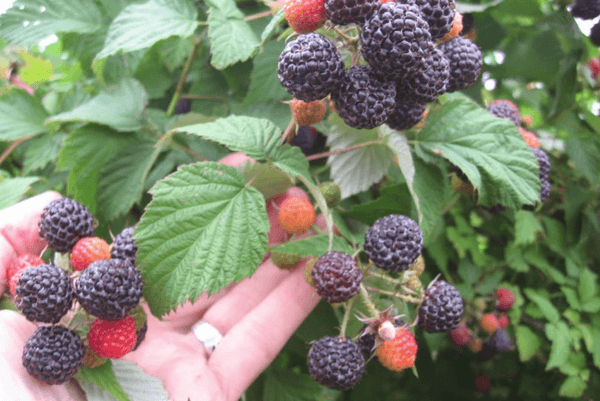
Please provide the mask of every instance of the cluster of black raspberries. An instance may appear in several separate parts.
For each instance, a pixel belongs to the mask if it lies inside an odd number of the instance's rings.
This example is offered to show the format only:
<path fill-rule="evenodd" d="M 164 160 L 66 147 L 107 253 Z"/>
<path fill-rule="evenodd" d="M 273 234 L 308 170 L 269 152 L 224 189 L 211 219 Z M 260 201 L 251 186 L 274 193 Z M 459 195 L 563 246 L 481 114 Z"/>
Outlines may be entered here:
<path fill-rule="evenodd" d="M 15 303 L 18 308 L 29 321 L 48 324 L 52 326 L 39 326 L 25 344 L 22 356 L 22 364 L 32 376 L 46 384 L 61 384 L 70 379 L 84 364 L 84 360 L 94 354 L 81 327 L 76 331 L 69 328 L 70 324 L 58 324 L 64 317 L 71 318 L 79 313 L 84 324 L 101 319 L 105 321 L 118 321 L 130 316 L 143 314 L 143 323 L 136 324 L 134 350 L 143 341 L 147 328 L 143 311 L 138 305 L 142 296 L 143 286 L 141 276 L 135 266 L 135 254 L 137 250 L 132 238 L 133 228 L 128 228 L 116 236 L 110 249 L 111 259 L 98 260 L 92 263 L 79 274 L 68 267 L 64 269 L 52 264 L 42 264 L 29 267 L 21 273 L 16 286 Z M 39 225 L 39 235 L 47 241 L 50 248 L 62 253 L 70 252 L 80 239 L 94 236 L 94 221 L 89 209 L 69 198 L 61 198 L 51 202 L 44 208 Z M 96 344 L 110 354 L 113 344 Z M 82 307 L 74 306 L 74 300 Z M 71 310 L 71 316 L 66 316 Z"/>
<path fill-rule="evenodd" d="M 363 284 L 363 273 L 368 274 L 371 266 L 390 272 L 402 273 L 410 269 L 408 276 L 419 280 L 418 275 L 422 273 L 423 265 L 419 266 L 418 260 L 423 248 L 423 237 L 421 229 L 415 221 L 403 215 L 389 215 L 376 221 L 369 229 L 365 237 L 364 249 L 372 264 L 361 269 L 353 256 L 337 251 L 330 251 L 321 256 L 312 266 L 310 280 L 322 298 L 331 303 L 346 302 L 359 293 L 367 291 Z M 381 362 L 386 358 L 386 367 L 393 370 L 400 370 L 413 365 L 416 352 L 416 344 L 413 336 L 399 317 L 394 317 L 386 310 L 371 318 L 362 320 L 366 323 L 354 339 L 341 335 L 337 337 L 327 336 L 313 342 L 308 355 L 308 364 L 309 372 L 316 381 L 330 388 L 344 390 L 351 388 L 360 380 L 365 371 L 365 366 L 379 346 L 390 340 L 389 333 L 391 328 L 393 338 L 401 340 L 396 343 L 391 342 L 384 355 L 376 354 Z M 464 301 L 457 289 L 446 282 L 441 280 L 433 282 L 414 302 L 420 304 L 417 321 L 422 329 L 430 333 L 449 332 L 459 325 L 465 306 Z M 404 338 L 397 337 L 399 332 L 408 337 L 412 337 L 414 347 L 407 346 Z M 398 367 L 406 360 L 411 358 L 411 363 Z"/>
<path fill-rule="evenodd" d="M 442 43 L 441 39 L 451 30 L 455 13 L 453 0 L 403 0 L 391 1 L 381 4 L 380 0 L 367 0 L 362 2 L 348 1 L 327 2 L 327 7 L 336 6 L 336 10 L 327 9 L 330 20 L 334 25 L 357 24 L 360 28 L 360 53 L 368 65 L 354 65 L 346 70 L 342 58 L 335 45 L 326 37 L 317 33 L 300 34 L 287 44 L 280 56 L 278 66 L 279 81 L 295 98 L 308 102 L 322 99 L 329 95 L 335 109 L 348 125 L 360 129 L 370 129 L 386 123 L 390 127 L 397 130 L 409 129 L 422 120 L 427 102 L 432 102 L 443 93 L 466 89 L 479 77 L 482 64 L 481 51 L 471 40 L 459 36 Z"/>

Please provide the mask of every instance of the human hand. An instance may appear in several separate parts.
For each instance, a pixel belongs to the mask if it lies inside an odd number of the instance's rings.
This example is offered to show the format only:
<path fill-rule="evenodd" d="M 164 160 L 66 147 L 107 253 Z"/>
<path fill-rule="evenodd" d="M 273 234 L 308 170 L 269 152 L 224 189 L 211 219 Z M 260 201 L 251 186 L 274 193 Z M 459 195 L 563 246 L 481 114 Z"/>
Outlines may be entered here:
<path fill-rule="evenodd" d="M 237 400 L 254 380 L 270 363 L 300 324 L 320 299 L 304 280 L 301 265 L 290 272 L 282 270 L 273 265 L 270 260 L 266 260 L 252 277 L 232 285 L 212 296 L 203 296 L 193 304 L 187 304 L 167 316 L 161 321 L 149 314 L 147 337 L 138 349 L 122 358 L 137 363 L 148 373 L 161 379 L 172 400 L 201 400 L 222 401 Z M 12 312 L 0 311 L 0 339 L 11 351 L 2 365 L 9 370 L 14 380 L 4 382 L 12 391 L 7 399 L 46 400 L 85 399 L 79 388 L 73 383 L 63 386 L 48 386 L 30 377 L 21 364 L 21 352 L 23 345 L 36 327 L 22 316 Z M 206 352 L 201 344 L 191 331 L 192 326 L 200 320 L 207 321 L 221 332 L 224 337 L 211 355 Z M 277 222 L 277 203 L 281 203 L 284 197 L 277 197 L 268 203 L 267 211 L 272 224 L 269 238 L 271 244 L 281 241 L 285 236 Z M 52 199 L 28 209 L 30 217 L 19 223 L 23 230 L 29 230 L 34 234 L 23 238 L 23 244 L 37 237 L 37 222 L 43 206 Z M 242 156 L 231 155 L 221 162 L 236 166 L 247 159 Z M 293 187 L 289 192 L 296 196 L 306 196 L 305 192 Z M 1 272 L 8 262 L 2 259 Z M 40 252 L 44 242 L 37 240 Z M 5 375 L 0 377 L 0 384 L 4 381 Z"/>

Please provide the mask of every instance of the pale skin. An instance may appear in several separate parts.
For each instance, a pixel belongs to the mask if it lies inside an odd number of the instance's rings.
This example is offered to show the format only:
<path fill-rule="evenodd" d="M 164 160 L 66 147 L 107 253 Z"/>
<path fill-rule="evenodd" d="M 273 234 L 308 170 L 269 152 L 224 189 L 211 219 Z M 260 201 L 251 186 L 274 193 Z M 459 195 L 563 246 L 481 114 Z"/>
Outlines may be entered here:
<path fill-rule="evenodd" d="M 135 352 L 126 355 L 123 359 L 135 362 L 149 374 L 162 379 L 171 401 L 236 401 L 276 356 L 296 329 L 316 305 L 320 299 L 303 278 L 303 263 L 290 272 L 276 268 L 268 258 L 253 276 L 210 296 L 203 295 L 193 304 L 188 303 L 160 320 L 149 314 L 147 338 Z M 80 387 L 73 381 L 63 385 L 47 385 L 31 377 L 22 365 L 21 356 L 24 343 L 37 327 L 19 314 L 8 310 L 0 310 L 0 342 L 3 350 L 0 354 L 0 392 L 3 400 L 36 401 L 86 400 Z M 38 236 L 37 222 L 44 206 L 52 200 L 61 197 L 57 192 L 47 192 L 0 211 L 0 295 L 6 291 L 6 269 L 11 259 L 25 252 L 40 254 L 46 245 Z M 212 354 L 208 354 L 190 330 L 199 319 L 208 321 L 225 336 Z M 283 237 L 280 226 L 274 224 L 277 208 L 274 202 L 268 202 L 267 210 L 271 221 L 270 243 L 278 241 Z M 246 158 L 239 154 L 222 161 L 226 164 L 237 165 Z M 300 190 L 294 187 L 290 191 L 296 195 L 307 196 Z M 316 221 L 324 230 L 323 218 Z"/>

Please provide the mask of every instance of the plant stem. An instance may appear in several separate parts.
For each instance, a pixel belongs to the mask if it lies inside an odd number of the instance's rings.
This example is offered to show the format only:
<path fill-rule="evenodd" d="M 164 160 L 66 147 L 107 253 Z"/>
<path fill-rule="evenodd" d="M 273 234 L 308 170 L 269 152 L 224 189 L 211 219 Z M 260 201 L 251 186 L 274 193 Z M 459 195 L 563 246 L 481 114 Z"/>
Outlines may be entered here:
<path fill-rule="evenodd" d="M 371 300 L 367 290 L 365 286 L 361 283 L 360 288 L 360 292 L 362 300 L 365 305 L 368 309 L 371 315 L 371 317 L 376 317 L 380 314 Z"/>
<path fill-rule="evenodd" d="M 181 93 L 186 80 L 189 73 L 198 48 L 202 43 L 206 32 L 206 28 L 200 37 L 201 38 L 196 39 L 190 52 L 183 71 L 176 89 L 172 99 L 167 110 L 167 116 L 170 117 L 172 116 L 174 111 L 181 96 Z"/>
<path fill-rule="evenodd" d="M 286 128 L 282 136 L 280 144 L 282 144 L 286 143 L 287 139 L 290 135 L 293 129 L 295 128 L 296 124 L 295 120 L 292 118 L 290 122 Z"/>
<path fill-rule="evenodd" d="M 375 271 L 371 271 L 370 270 L 369 275 L 373 277 L 385 280 L 396 285 L 401 285 L 403 284 L 403 280 L 395 279 L 384 274 L 379 273 Z"/>
<path fill-rule="evenodd" d="M 400 299 L 406 302 L 417 303 L 421 302 L 420 301 L 420 300 L 414 297 L 406 295 L 403 295 L 396 292 L 392 292 L 379 289 L 380 288 L 370 287 L 365 287 L 366 290 L 372 292 L 377 293 L 388 296 Z"/>
<path fill-rule="evenodd" d="M 262 12 L 253 15 L 247 16 L 242 19 L 245 21 L 249 21 L 266 17 L 272 15 L 272 11 L 270 10 Z"/>
<path fill-rule="evenodd" d="M 345 337 L 345 333 L 349 319 L 350 313 L 352 309 L 353 304 L 356 298 L 354 295 L 346 304 L 345 307 L 345 312 L 343 318 L 342 324 L 340 330 L 340 337 Z"/>
<path fill-rule="evenodd" d="M 369 141 L 361 143 L 344 148 L 318 154 L 313 155 L 306 158 L 309 161 L 330 156 L 344 153 L 365 147 L 377 145 L 382 145 L 384 141 L 380 140 L 375 140 L 373 141 Z"/>
<path fill-rule="evenodd" d="M 207 96 L 191 94 L 184 94 L 186 95 L 181 95 L 180 98 L 187 99 L 199 100 L 212 101 L 224 102 L 229 100 L 229 99 L 225 97 Z"/>
<path fill-rule="evenodd" d="M 28 139 L 28 137 L 24 137 L 16 140 L 11 143 L 4 151 L 0 156 L 0 166 L 4 161 L 16 147 L 26 140 Z"/>

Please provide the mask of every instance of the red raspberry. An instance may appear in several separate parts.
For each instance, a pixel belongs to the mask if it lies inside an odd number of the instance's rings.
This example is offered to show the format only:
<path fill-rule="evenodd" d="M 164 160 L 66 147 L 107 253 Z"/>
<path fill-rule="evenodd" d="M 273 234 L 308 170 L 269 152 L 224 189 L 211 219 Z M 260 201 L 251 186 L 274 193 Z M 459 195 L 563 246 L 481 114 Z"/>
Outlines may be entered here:
<path fill-rule="evenodd" d="M 471 338 L 471 333 L 470 331 L 464 322 L 461 322 L 457 328 L 449 332 L 449 335 L 453 344 L 460 347 L 466 346 Z"/>
<path fill-rule="evenodd" d="M 490 389 L 491 385 L 491 383 L 489 377 L 485 375 L 479 375 L 475 380 L 475 387 L 478 392 L 482 393 L 486 392 Z"/>
<path fill-rule="evenodd" d="M 26 270 L 27 270 L 27 267 L 26 267 L 22 269 L 13 274 L 9 282 L 9 288 L 10 294 L 14 297 L 16 293 L 16 289 L 17 285 L 22 273 Z"/>
<path fill-rule="evenodd" d="M 533 133 L 526 130 L 520 127 L 519 126 L 519 130 L 521 134 L 527 145 L 533 148 L 538 148 L 539 150 L 540 145 L 538 137 Z"/>
<path fill-rule="evenodd" d="M 91 349 L 97 354 L 102 357 L 117 359 L 128 353 L 134 348 L 137 338 L 134 320 L 130 315 L 120 320 L 114 321 L 108 321 L 100 319 L 94 320 L 87 335 L 88 342 Z"/>
<path fill-rule="evenodd" d="M 507 288 L 501 287 L 496 290 L 496 294 L 497 300 L 496 309 L 503 312 L 510 310 L 515 300 L 515 296 L 513 292 Z"/>
<path fill-rule="evenodd" d="M 310 125 L 318 123 L 322 121 L 326 112 L 326 108 L 325 99 L 318 100 L 310 102 L 305 102 L 298 99 L 292 99 L 289 104 L 290 106 L 292 117 L 298 125 Z"/>
<path fill-rule="evenodd" d="M 593 78 L 597 78 L 600 73 L 600 60 L 598 59 L 592 59 L 587 62 L 587 66 L 590 71 L 591 71 L 592 75 Z"/>
<path fill-rule="evenodd" d="M 100 260 L 111 259 L 110 247 L 106 241 L 98 237 L 84 237 L 77 242 L 73 248 L 71 255 L 71 266 L 77 271 L 83 271 L 91 263 Z"/>
<path fill-rule="evenodd" d="M 296 197 L 287 197 L 282 203 L 279 210 L 278 217 L 280 225 L 284 231 L 290 234 L 301 234 L 308 230 L 313 224 L 316 218 L 316 213 L 312 204 L 310 201 L 304 198 Z"/>
<path fill-rule="evenodd" d="M 25 253 L 11 260 L 8 266 L 6 274 L 6 279 L 10 282 L 15 273 L 32 266 L 40 265 L 46 263 L 39 256 L 29 253 Z"/>
<path fill-rule="evenodd" d="M 505 329 L 508 327 L 509 323 L 509 318 L 505 313 L 501 313 L 498 318 L 499 326 L 501 329 Z"/>
<path fill-rule="evenodd" d="M 288 0 L 285 4 L 283 10 L 285 18 L 292 29 L 296 32 L 302 34 L 312 32 L 322 26 L 326 20 L 326 16 L 324 0 Z"/>
<path fill-rule="evenodd" d="M 487 313 L 482 316 L 479 322 L 479 326 L 482 327 L 480 328 L 489 334 L 494 334 L 499 327 L 499 323 L 498 320 L 495 315 L 491 313 Z"/>
<path fill-rule="evenodd" d="M 396 335 L 393 340 L 385 341 L 376 349 L 376 355 L 383 366 L 394 371 L 401 371 L 407 368 L 411 368 L 414 364 L 417 352 L 417 344 L 414 335 L 409 330 L 400 327 L 396 329 Z"/>

